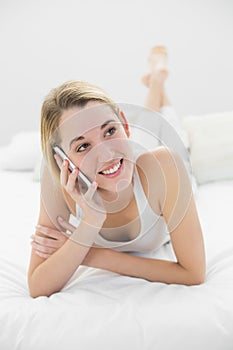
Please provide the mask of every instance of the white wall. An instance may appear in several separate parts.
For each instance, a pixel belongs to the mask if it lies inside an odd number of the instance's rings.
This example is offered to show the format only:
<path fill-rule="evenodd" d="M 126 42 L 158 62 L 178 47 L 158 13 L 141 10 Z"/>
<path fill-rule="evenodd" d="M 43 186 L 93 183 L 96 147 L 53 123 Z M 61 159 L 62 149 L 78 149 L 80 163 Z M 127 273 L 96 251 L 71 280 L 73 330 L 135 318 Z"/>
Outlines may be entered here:
<path fill-rule="evenodd" d="M 143 104 L 147 89 L 140 84 L 140 77 L 146 70 L 147 57 L 150 47 L 160 43 L 168 47 L 170 75 L 167 82 L 167 89 L 172 101 L 180 115 L 206 113 L 233 109 L 232 91 L 233 71 L 233 2 L 229 0 L 92 0 L 20 0 L 0 0 L 0 40 L 1 44 L 0 65 L 0 102 L 1 114 L 0 145 L 6 144 L 16 132 L 23 130 L 34 130 L 39 128 L 40 108 L 44 97 L 50 89 L 69 79 L 80 79 L 94 83 L 102 87 L 112 95 L 117 102 Z"/>

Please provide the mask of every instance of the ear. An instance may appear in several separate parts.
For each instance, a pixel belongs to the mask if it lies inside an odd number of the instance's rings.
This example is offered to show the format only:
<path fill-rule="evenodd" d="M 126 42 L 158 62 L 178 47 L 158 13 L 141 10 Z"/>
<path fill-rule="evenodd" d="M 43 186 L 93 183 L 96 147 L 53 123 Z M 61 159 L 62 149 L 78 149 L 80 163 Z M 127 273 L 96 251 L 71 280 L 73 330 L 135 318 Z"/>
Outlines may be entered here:
<path fill-rule="evenodd" d="M 123 112 L 121 110 L 120 112 L 120 116 L 122 120 L 125 131 L 127 135 L 127 137 L 130 137 L 130 133 L 129 126 L 128 122 Z"/>

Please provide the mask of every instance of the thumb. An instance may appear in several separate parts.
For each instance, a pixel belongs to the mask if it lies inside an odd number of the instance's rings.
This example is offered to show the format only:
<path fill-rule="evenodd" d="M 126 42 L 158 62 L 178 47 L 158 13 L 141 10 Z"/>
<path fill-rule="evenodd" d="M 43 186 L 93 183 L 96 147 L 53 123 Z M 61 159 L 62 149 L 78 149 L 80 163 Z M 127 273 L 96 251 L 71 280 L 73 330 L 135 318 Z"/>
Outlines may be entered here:
<path fill-rule="evenodd" d="M 59 217 L 58 215 L 57 220 L 60 226 L 66 230 L 68 230 L 72 233 L 74 232 L 76 228 L 68 222 L 64 220 L 60 215 Z M 63 234 L 69 237 L 69 235 L 63 231 L 61 231 Z"/>
<path fill-rule="evenodd" d="M 60 231 L 62 235 L 63 235 L 67 238 L 71 237 L 69 236 L 71 235 L 63 231 Z"/>

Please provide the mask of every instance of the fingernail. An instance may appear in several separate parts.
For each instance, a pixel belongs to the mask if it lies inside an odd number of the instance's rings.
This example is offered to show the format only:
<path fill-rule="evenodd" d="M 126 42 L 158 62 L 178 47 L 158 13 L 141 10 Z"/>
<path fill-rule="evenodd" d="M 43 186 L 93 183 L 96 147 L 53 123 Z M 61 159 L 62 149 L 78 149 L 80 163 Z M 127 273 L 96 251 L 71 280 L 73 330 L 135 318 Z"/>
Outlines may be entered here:
<path fill-rule="evenodd" d="M 65 220 L 60 216 L 58 216 L 57 219 L 62 222 Z"/>
<path fill-rule="evenodd" d="M 93 181 L 92 184 L 93 187 L 96 188 L 97 188 L 98 185 L 96 181 Z"/>
<path fill-rule="evenodd" d="M 66 164 L 66 160 L 63 161 L 63 165 L 65 168 Z"/>
<path fill-rule="evenodd" d="M 74 168 L 72 172 L 72 174 L 77 174 L 78 173 L 77 168 Z"/>

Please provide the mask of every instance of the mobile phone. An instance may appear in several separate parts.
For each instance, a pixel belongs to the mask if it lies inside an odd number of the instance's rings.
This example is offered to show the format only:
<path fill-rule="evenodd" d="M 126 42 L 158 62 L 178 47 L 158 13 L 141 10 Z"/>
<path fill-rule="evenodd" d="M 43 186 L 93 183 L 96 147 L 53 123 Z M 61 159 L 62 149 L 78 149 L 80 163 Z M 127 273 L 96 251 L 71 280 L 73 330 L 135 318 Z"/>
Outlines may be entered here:
<path fill-rule="evenodd" d="M 66 159 L 69 161 L 69 167 L 68 167 L 71 172 L 78 167 L 70 160 L 66 154 L 59 146 L 55 145 L 53 148 L 54 152 L 60 156 L 63 161 Z M 78 177 L 78 182 L 80 179 L 80 182 L 84 183 L 87 187 L 88 189 L 91 185 L 91 182 L 84 173 L 79 170 Z"/>

